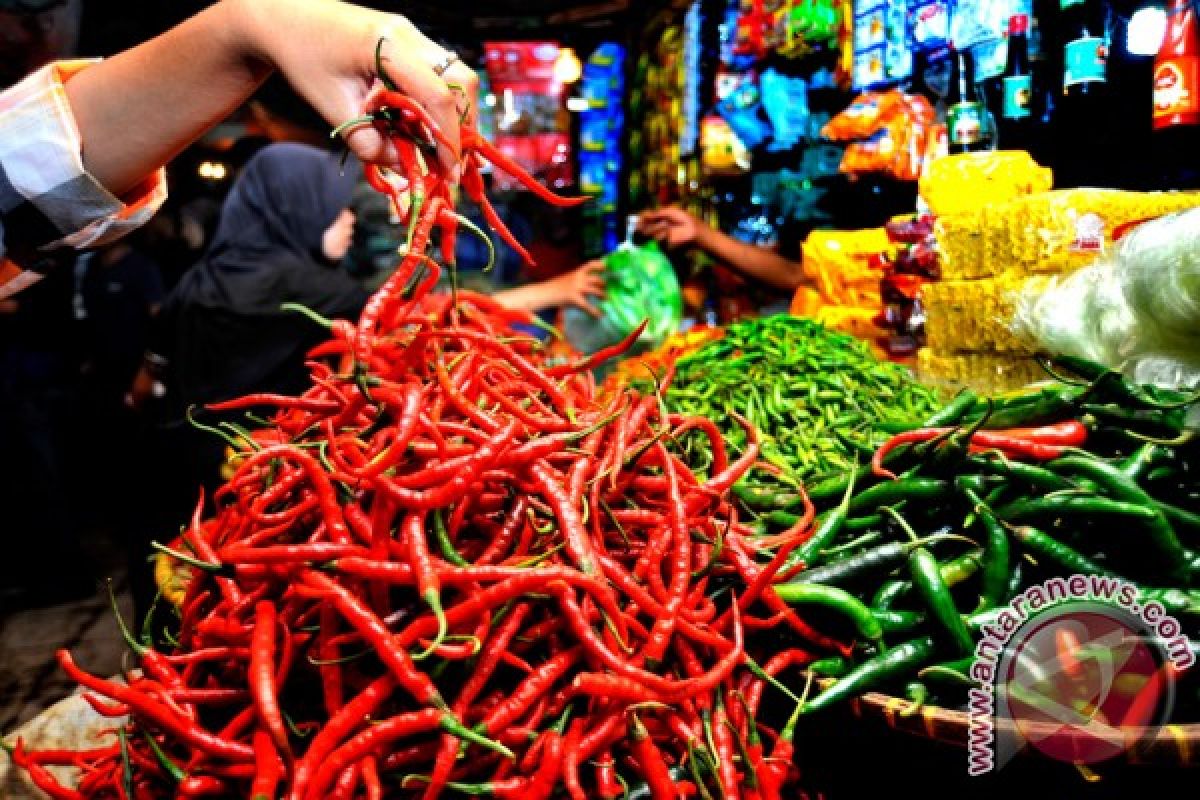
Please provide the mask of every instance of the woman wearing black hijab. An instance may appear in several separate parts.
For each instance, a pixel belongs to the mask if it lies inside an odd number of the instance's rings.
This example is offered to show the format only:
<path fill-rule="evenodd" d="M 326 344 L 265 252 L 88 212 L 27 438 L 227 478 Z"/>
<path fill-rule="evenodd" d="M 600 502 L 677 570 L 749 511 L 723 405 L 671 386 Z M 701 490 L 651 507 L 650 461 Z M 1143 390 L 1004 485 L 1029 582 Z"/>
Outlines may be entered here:
<path fill-rule="evenodd" d="M 304 144 L 271 144 L 253 156 L 235 182 L 224 205 L 213 240 L 203 258 L 185 274 L 164 305 L 165 332 L 173 342 L 168 359 L 175 389 L 184 406 L 216 402 L 258 391 L 297 393 L 307 387 L 303 353 L 328 334 L 303 315 L 280 308 L 285 303 L 298 303 L 328 317 L 357 317 L 369 293 L 338 264 L 348 251 L 354 219 L 349 207 L 359 169 L 353 161 L 343 168 L 337 155 Z"/>
<path fill-rule="evenodd" d="M 154 356 L 168 390 L 165 419 L 151 435 L 150 454 L 141 462 L 149 466 L 142 478 L 150 504 L 138 512 L 148 516 L 134 523 L 130 560 L 134 604 L 144 608 L 155 591 L 144 560 L 151 539 L 176 532 L 204 486 L 210 495 L 219 483 L 219 468 L 224 456 L 224 443 L 216 436 L 193 428 L 186 416 L 189 408 L 197 408 L 196 417 L 211 426 L 223 419 L 198 407 L 255 392 L 301 393 L 308 385 L 304 353 L 329 334 L 306 316 L 280 308 L 285 303 L 299 303 L 327 317 L 356 319 L 370 294 L 339 265 L 350 247 L 355 218 L 349 207 L 360 168 L 353 158 L 343 167 L 338 155 L 303 144 L 282 143 L 266 146 L 249 160 L 225 200 L 212 242 L 199 262 L 188 270 L 166 300 L 160 315 Z M 144 369 L 138 383 L 143 389 L 152 383 Z"/>

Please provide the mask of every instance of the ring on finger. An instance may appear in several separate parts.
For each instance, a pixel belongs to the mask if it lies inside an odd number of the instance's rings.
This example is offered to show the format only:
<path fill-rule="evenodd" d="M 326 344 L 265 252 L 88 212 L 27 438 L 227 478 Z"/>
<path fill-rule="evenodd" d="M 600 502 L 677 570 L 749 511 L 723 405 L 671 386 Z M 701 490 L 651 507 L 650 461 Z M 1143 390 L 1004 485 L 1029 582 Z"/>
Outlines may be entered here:
<path fill-rule="evenodd" d="M 460 61 L 460 57 L 455 52 L 448 52 L 443 59 L 433 66 L 433 71 L 439 78 L 444 77 L 445 73 L 456 63 Z"/>

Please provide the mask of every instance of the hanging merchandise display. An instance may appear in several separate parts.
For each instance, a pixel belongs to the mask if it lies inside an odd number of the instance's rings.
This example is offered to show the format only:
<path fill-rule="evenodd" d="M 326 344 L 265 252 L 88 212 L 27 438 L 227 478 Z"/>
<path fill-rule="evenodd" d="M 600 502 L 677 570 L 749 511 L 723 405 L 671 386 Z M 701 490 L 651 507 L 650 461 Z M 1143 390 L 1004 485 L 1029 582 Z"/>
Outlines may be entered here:
<path fill-rule="evenodd" d="M 1156 130 L 1174 127 L 1200 127 L 1200 32 L 1197 27 L 1196 7 L 1191 0 L 1172 0 L 1168 13 L 1167 32 L 1162 45 L 1155 59 L 1153 95 L 1153 123 Z"/>
<path fill-rule="evenodd" d="M 902 181 L 916 181 L 921 174 L 929 147 L 929 138 L 934 132 L 935 112 L 927 99 L 919 95 L 909 95 L 897 90 L 862 94 L 844 111 L 834 117 L 822 130 L 822 135 L 831 141 L 848 142 L 840 168 L 842 172 L 854 175 L 882 173 Z"/>
<path fill-rule="evenodd" d="M 1200 188 L 1200 164 L 1195 157 L 1200 144 L 1200 24 L 1195 3 L 1190 0 L 1172 0 L 1168 9 L 1167 30 L 1154 63 L 1152 119 L 1154 131 L 1154 146 L 1160 155 L 1161 171 L 1168 184 L 1176 187 Z"/>
<path fill-rule="evenodd" d="M 936 52 L 948 46 L 951 40 L 951 4 L 946 0 L 909 0 L 908 21 L 909 37 L 914 51 L 925 52 Z"/>
<path fill-rule="evenodd" d="M 485 46 L 486 67 L 493 92 L 497 99 L 495 144 L 498 149 L 548 185 L 561 188 L 574 183 L 569 125 L 563 99 L 564 88 L 553 72 L 560 50 L 556 42 L 487 42 Z M 498 174 L 496 188 L 502 190 L 519 190 L 521 185 L 502 175 Z"/>
<path fill-rule="evenodd" d="M 701 121 L 700 66 L 704 21 L 701 2 L 694 2 L 677 24 L 670 22 L 646 31 L 646 48 L 638 57 L 629 91 L 628 112 L 630 169 L 628 191 L 630 207 L 634 209 L 691 201 L 700 190 L 700 151 L 705 148 L 704 133 L 709 121 Z"/>
<path fill-rule="evenodd" d="M 747 149 L 753 150 L 765 144 L 772 136 L 771 126 L 763 111 L 759 86 L 753 73 L 745 75 L 738 87 L 717 101 L 716 109 Z"/>
<path fill-rule="evenodd" d="M 583 250 L 586 258 L 613 250 L 620 241 L 618 210 L 625 130 L 623 113 L 625 49 L 617 43 L 606 43 L 597 47 L 584 65 L 580 88 L 586 107 L 579 115 L 580 144 L 579 153 L 580 187 L 582 192 L 596 198 L 584 208 Z"/>
<path fill-rule="evenodd" d="M 854 89 L 863 89 L 872 88 L 886 82 L 888 75 L 886 66 L 887 46 L 887 3 L 880 1 L 856 4 L 854 22 L 854 50 L 853 85 Z"/>
<path fill-rule="evenodd" d="M 950 153 L 964 153 L 990 149 L 993 137 L 991 117 L 978 91 L 973 56 L 969 50 L 956 49 L 951 56 L 952 71 L 948 95 L 946 99 L 948 144 Z"/>
<path fill-rule="evenodd" d="M 794 147 L 808 136 L 811 117 L 808 101 L 807 83 L 804 78 L 788 76 L 770 67 L 760 76 L 760 85 L 762 108 L 772 127 L 769 149 L 773 151 L 785 151 Z"/>
<path fill-rule="evenodd" d="M 1029 16 L 1015 13 L 1009 20 L 1006 64 L 1001 80 L 1000 111 L 997 122 L 997 146 L 1004 149 L 1028 151 L 1035 141 L 1033 110 L 1034 87 L 1028 47 Z"/>

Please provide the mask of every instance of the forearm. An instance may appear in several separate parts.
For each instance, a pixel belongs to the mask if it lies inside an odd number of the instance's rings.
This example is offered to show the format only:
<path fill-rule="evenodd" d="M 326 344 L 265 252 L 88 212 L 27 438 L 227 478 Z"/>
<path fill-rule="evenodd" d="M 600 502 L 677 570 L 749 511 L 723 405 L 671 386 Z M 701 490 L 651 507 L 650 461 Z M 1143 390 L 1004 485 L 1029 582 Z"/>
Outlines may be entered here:
<path fill-rule="evenodd" d="M 66 91 L 82 137 L 84 162 L 89 172 L 117 196 L 124 194 L 236 109 L 254 92 L 271 70 L 265 61 L 257 58 L 248 19 L 238 0 L 223 0 L 162 35 L 82 71 L 66 84 Z"/>
<path fill-rule="evenodd" d="M 535 283 L 500 291 L 493 295 L 493 299 L 510 309 L 536 313 L 561 304 L 561 299 L 549 281 Z"/>
<path fill-rule="evenodd" d="M 790 260 L 767 248 L 741 242 L 717 230 L 706 226 L 700 229 L 695 244 L 721 262 L 754 279 L 777 288 L 792 291 L 807 282 L 799 262 Z"/>

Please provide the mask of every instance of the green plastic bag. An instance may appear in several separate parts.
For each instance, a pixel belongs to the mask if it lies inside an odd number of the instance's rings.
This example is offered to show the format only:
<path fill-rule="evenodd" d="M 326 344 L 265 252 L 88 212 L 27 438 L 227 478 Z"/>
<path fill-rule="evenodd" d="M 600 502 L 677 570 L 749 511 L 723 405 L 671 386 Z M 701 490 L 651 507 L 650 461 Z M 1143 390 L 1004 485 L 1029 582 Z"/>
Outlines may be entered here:
<path fill-rule="evenodd" d="M 630 354 L 650 351 L 661 345 L 669 335 L 677 331 L 682 320 L 683 306 L 681 288 L 673 266 L 653 241 L 639 246 L 626 242 L 605 258 L 606 297 L 596 304 L 601 317 L 596 318 L 577 308 L 568 308 L 564 315 L 564 332 L 571 345 L 587 355 L 619 342 L 631 333 L 646 319 L 647 325 Z"/>

